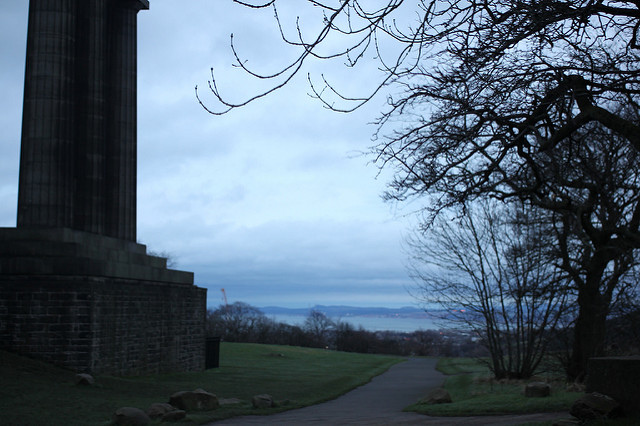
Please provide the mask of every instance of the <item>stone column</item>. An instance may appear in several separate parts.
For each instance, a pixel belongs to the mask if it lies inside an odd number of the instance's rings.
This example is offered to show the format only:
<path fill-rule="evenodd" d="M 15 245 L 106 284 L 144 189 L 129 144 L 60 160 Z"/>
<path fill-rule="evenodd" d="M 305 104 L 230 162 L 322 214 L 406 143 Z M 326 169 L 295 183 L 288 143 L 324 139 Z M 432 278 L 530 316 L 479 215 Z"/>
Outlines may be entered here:
<path fill-rule="evenodd" d="M 134 241 L 136 237 L 136 198 L 137 104 L 136 100 L 137 58 L 137 11 L 150 8 L 148 0 L 30 0 L 18 208 L 18 228 L 67 228 Z"/>
<path fill-rule="evenodd" d="M 76 73 L 75 67 L 77 0 L 31 0 L 29 14 L 23 116 L 18 205 L 18 227 L 72 227 L 73 221 L 75 160 L 74 153 L 76 134 L 75 120 L 76 106 L 75 95 Z"/>
<path fill-rule="evenodd" d="M 74 228 L 91 233 L 105 234 L 105 194 L 108 189 L 105 177 L 106 146 L 107 142 L 106 134 L 107 114 L 106 79 L 109 71 L 107 53 L 109 47 L 105 36 L 108 30 L 107 23 L 109 0 L 79 0 L 78 5 L 78 17 L 76 51 L 77 134 L 75 151 L 76 187 L 74 209 Z"/>
<path fill-rule="evenodd" d="M 148 9 L 149 5 L 147 1 L 137 0 L 115 0 L 110 12 L 109 27 L 109 76 L 108 91 L 109 95 L 108 110 L 109 123 L 107 141 L 107 184 L 109 188 L 106 199 L 106 233 L 110 236 L 135 241 L 136 237 L 137 138 L 137 14 L 140 9 Z"/>

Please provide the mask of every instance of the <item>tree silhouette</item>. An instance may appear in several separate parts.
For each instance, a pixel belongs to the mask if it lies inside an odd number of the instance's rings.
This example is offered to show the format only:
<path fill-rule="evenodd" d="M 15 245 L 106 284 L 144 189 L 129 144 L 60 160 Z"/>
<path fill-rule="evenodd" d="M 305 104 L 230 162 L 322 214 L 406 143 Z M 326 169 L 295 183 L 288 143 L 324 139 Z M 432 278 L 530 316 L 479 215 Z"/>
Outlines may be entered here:
<path fill-rule="evenodd" d="M 346 95 L 327 77 L 308 76 L 312 94 L 326 107 L 338 111 L 353 111 L 384 90 L 388 97 L 388 107 L 379 115 L 376 142 L 371 151 L 378 166 L 394 171 L 386 196 L 387 200 L 404 201 L 418 197 L 424 200 L 427 224 L 442 210 L 459 207 L 478 198 L 519 199 L 548 211 L 554 218 L 559 265 L 576 289 L 579 312 L 575 326 L 574 347 L 568 371 L 570 378 L 583 377 L 588 357 L 602 354 L 605 320 L 620 279 L 635 263 L 635 252 L 640 246 L 640 208 L 637 197 L 637 154 L 640 150 L 639 96 L 640 92 L 639 50 L 640 4 L 636 1 L 596 0 L 501 0 L 497 1 L 471 0 L 420 1 L 386 0 L 372 3 L 358 0 L 306 1 L 320 19 L 317 32 L 309 34 L 298 20 L 291 30 L 280 18 L 279 0 L 250 2 L 233 0 L 244 7 L 272 10 L 284 43 L 299 54 L 274 73 L 263 74 L 249 67 L 231 40 L 236 64 L 251 77 L 274 82 L 270 88 L 247 99 L 234 101 L 221 94 L 213 69 L 209 86 L 217 103 L 206 105 L 195 91 L 203 107 L 213 114 L 222 114 L 261 98 L 285 86 L 313 60 L 340 60 L 353 69 L 374 59 L 383 76 L 360 96 Z"/>

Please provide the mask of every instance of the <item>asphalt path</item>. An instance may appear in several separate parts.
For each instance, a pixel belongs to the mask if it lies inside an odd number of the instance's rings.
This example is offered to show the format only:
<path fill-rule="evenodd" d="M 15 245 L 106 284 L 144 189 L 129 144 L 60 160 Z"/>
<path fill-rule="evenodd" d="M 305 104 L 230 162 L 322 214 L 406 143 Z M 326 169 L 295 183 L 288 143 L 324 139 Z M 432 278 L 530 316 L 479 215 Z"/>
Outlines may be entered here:
<path fill-rule="evenodd" d="M 418 401 L 431 390 L 440 386 L 446 377 L 434 369 L 437 359 L 413 358 L 395 365 L 386 372 L 376 377 L 370 382 L 336 399 L 312 406 L 267 416 L 243 416 L 212 423 L 209 426 L 240 425 L 304 425 L 308 424 L 321 425 L 440 425 L 445 426 L 466 425 L 509 426 L 568 417 L 562 413 L 543 413 L 523 415 L 468 417 L 432 417 L 414 413 L 402 412 L 403 408 Z"/>

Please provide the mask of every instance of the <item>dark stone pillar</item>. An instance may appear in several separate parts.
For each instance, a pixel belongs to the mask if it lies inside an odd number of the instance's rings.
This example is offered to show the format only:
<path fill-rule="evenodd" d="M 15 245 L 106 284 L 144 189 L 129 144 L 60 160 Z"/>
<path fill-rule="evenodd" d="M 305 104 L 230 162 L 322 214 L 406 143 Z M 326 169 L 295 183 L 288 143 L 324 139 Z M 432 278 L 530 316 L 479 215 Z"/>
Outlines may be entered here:
<path fill-rule="evenodd" d="M 106 108 L 107 102 L 106 81 L 109 71 L 107 54 L 108 45 L 105 36 L 107 32 L 108 0 L 86 0 L 78 2 L 78 14 L 76 56 L 77 133 L 75 154 L 76 185 L 73 228 L 97 234 L 105 234 L 105 221 L 106 193 L 109 189 L 105 181 L 106 131 L 107 119 Z"/>
<path fill-rule="evenodd" d="M 134 241 L 136 237 L 136 179 L 137 125 L 136 106 L 137 52 L 137 11 L 150 7 L 147 0 L 30 0 L 21 162 L 18 211 L 18 228 L 69 228 Z"/>
<path fill-rule="evenodd" d="M 621 404 L 625 413 L 629 415 L 640 416 L 640 356 L 630 356 L 626 357 L 609 357 L 589 358 L 586 385 L 586 390 L 588 393 L 595 392 L 606 395 L 614 399 Z"/>
<path fill-rule="evenodd" d="M 107 193 L 106 226 L 107 235 L 130 240 L 136 240 L 136 193 L 137 161 L 137 133 L 136 129 L 137 117 L 137 12 L 146 6 L 138 0 L 116 0 L 110 12 L 109 44 L 111 48 L 109 54 L 109 120 L 107 152 L 107 182 L 111 190 Z"/>
<path fill-rule="evenodd" d="M 77 0 L 32 0 L 30 3 L 26 63 L 18 206 L 18 227 L 72 227 L 73 223 L 75 172 L 74 154 L 76 135 L 75 117 L 76 109 L 76 72 L 75 68 Z"/>

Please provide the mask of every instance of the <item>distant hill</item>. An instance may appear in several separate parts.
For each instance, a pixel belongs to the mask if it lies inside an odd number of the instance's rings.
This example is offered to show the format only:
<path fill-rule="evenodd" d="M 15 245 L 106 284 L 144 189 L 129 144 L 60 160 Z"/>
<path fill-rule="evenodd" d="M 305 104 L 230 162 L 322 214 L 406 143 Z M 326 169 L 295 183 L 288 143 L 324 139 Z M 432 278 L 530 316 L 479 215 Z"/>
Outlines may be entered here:
<path fill-rule="evenodd" d="M 335 318 L 355 316 L 397 317 L 414 318 L 430 317 L 424 310 L 413 307 L 390 308 L 376 307 L 363 307 L 343 306 L 341 305 L 335 306 L 316 305 L 310 308 L 287 308 L 274 306 L 260 307 L 259 309 L 266 315 L 288 315 L 307 316 L 311 310 L 316 310 L 321 312 L 331 318 Z"/>

